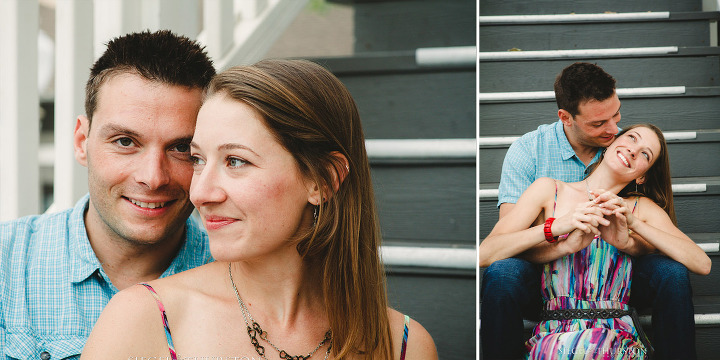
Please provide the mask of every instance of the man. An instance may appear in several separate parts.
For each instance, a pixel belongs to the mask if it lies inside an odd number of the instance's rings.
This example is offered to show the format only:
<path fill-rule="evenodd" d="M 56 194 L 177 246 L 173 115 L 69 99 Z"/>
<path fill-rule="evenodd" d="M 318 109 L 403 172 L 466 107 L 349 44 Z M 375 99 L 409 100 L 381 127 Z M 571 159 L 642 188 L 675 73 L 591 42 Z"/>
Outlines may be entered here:
<path fill-rule="evenodd" d="M 204 90 L 215 73 L 211 60 L 197 43 L 166 31 L 133 33 L 113 40 L 93 66 L 86 87 L 86 116 L 78 116 L 74 136 L 75 158 L 89 170 L 89 193 L 72 208 L 59 213 L 31 216 L 0 224 L 0 359 L 61 359 L 78 357 L 95 322 L 110 298 L 120 290 L 137 283 L 171 275 L 206 263 L 210 258 L 206 234 L 190 215 L 193 207 L 189 200 L 189 188 L 193 170 L 189 155 L 189 147 Z"/>
<path fill-rule="evenodd" d="M 599 159 L 603 148 L 612 143 L 617 132 L 621 105 L 615 90 L 615 79 L 597 66 L 589 63 L 576 63 L 566 67 L 554 82 L 559 121 L 553 124 L 542 125 L 536 130 L 526 134 L 512 144 L 507 153 L 503 165 L 498 202 L 500 218 L 508 214 L 526 188 L 539 177 L 548 177 L 568 182 L 580 181 L 587 175 L 588 167 Z M 534 263 L 551 261 L 550 243 L 537 246 L 519 257 L 495 262 L 484 271 L 481 295 L 481 337 L 484 359 L 518 359 L 524 356 L 523 318 L 537 320 L 542 303 L 540 296 L 540 269 L 526 260 L 532 258 Z M 652 307 L 655 359 L 695 359 L 694 328 L 694 312 L 687 268 L 663 255 L 649 254 L 635 258 L 631 297 L 631 305 L 637 308 Z"/>

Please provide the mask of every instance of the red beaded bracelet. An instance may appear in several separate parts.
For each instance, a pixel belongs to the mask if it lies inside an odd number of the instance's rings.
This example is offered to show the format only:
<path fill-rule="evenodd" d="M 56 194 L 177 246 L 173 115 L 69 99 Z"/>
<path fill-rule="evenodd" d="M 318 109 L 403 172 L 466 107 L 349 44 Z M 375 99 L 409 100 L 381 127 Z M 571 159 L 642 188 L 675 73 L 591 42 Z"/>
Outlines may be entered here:
<path fill-rule="evenodd" d="M 544 233 L 546 241 L 552 243 L 558 241 L 558 238 L 553 236 L 551 229 L 552 223 L 554 222 L 555 218 L 551 217 L 545 221 L 544 226 Z"/>

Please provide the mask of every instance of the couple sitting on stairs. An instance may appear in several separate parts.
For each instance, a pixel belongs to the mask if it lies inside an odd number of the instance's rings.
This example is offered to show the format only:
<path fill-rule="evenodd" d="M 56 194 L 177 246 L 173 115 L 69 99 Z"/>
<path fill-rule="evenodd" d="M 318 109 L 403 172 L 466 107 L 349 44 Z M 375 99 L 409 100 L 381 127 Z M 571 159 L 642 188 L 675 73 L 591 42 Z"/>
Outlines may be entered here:
<path fill-rule="evenodd" d="M 695 358 L 694 337 L 694 313 L 688 273 L 708 274 L 712 263 L 703 250 L 678 229 L 674 211 L 667 146 L 661 130 L 650 124 L 632 125 L 619 132 L 620 102 L 615 90 L 615 80 L 598 66 L 587 63 L 575 63 L 564 69 L 554 82 L 559 122 L 543 125 L 513 143 L 504 160 L 499 191 L 500 220 L 479 246 L 480 267 L 485 267 L 481 293 L 481 335 L 484 359 L 527 357 L 533 359 L 645 359 L 656 347 L 658 358 Z M 644 334 L 631 304 L 636 307 L 652 306 L 655 338 L 652 346 Z M 540 320 L 529 340 L 522 339 L 523 317 Z"/>

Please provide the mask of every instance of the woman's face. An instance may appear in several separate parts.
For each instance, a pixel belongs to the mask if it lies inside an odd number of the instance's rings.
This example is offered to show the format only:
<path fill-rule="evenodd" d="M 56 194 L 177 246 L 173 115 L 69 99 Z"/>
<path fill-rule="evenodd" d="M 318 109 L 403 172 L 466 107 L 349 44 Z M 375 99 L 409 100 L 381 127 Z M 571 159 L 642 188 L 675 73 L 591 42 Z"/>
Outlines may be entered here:
<path fill-rule="evenodd" d="M 283 249 L 295 249 L 294 237 L 312 224 L 312 208 L 309 202 L 314 185 L 302 176 L 293 157 L 275 138 L 265 126 L 259 113 L 246 103 L 233 100 L 220 93 L 209 98 L 200 109 L 190 151 L 194 161 L 194 172 L 190 189 L 190 199 L 198 210 L 209 235 L 211 252 L 215 259 L 223 261 L 232 261 L 255 258 Z"/>
<path fill-rule="evenodd" d="M 625 175 L 630 179 L 636 179 L 642 177 L 650 168 L 660 154 L 661 148 L 659 139 L 653 130 L 640 126 L 629 130 L 615 140 L 606 150 L 603 161 L 607 161 L 609 166 L 620 174 Z"/>

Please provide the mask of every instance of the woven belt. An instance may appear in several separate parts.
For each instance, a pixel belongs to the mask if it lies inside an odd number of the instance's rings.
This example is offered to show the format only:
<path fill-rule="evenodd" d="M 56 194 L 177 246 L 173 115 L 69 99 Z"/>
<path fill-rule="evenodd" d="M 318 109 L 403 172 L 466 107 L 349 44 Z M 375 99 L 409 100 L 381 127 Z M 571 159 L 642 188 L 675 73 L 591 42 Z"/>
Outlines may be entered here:
<path fill-rule="evenodd" d="M 572 309 L 550 310 L 542 310 L 540 316 L 542 320 L 555 320 L 578 319 L 598 319 L 619 318 L 628 315 L 632 315 L 632 310 L 628 310 L 607 308 L 600 308 L 598 309 Z"/>
<path fill-rule="evenodd" d="M 599 308 L 597 309 L 572 309 L 550 310 L 541 310 L 540 318 L 544 321 L 549 320 L 585 319 L 600 319 L 619 318 L 628 315 L 631 317 L 638 333 L 640 341 L 643 343 L 650 356 L 654 353 L 654 349 L 647 336 L 640 325 L 639 317 L 633 307 L 627 310 L 607 308 Z"/>

